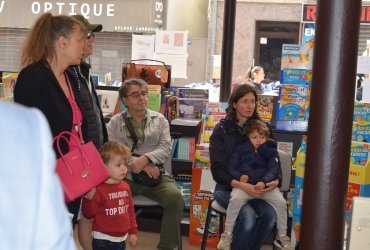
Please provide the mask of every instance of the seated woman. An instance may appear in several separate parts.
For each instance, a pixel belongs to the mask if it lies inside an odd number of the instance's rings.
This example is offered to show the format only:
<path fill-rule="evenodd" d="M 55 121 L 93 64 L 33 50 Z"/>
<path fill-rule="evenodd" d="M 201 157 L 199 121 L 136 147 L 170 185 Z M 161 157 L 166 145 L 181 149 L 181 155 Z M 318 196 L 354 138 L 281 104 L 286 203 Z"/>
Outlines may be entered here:
<path fill-rule="evenodd" d="M 217 184 L 215 189 L 214 196 L 217 202 L 226 208 L 228 205 L 232 188 L 238 188 L 243 190 L 248 194 L 256 198 L 262 197 L 266 193 L 277 187 L 278 180 L 268 183 L 266 188 L 262 190 L 258 190 L 255 186 L 232 178 L 227 171 L 227 161 L 237 145 L 243 140 L 243 133 L 246 122 L 250 119 L 259 119 L 256 109 L 257 96 L 256 92 L 252 86 L 248 84 L 243 84 L 235 87 L 229 99 L 227 113 L 226 117 L 217 124 L 210 139 L 210 151 L 211 169 L 213 177 Z M 240 211 L 233 231 L 233 238 L 231 244 L 231 249 L 240 250 L 259 250 L 271 232 L 276 222 L 276 213 L 273 207 L 263 200 L 258 199 L 254 199 L 244 205 Z"/>
<path fill-rule="evenodd" d="M 117 141 L 134 150 L 135 155 L 137 154 L 142 156 L 132 157 L 129 164 L 129 171 L 136 173 L 143 171 L 151 178 L 158 178 L 160 174 L 159 166 L 164 164 L 170 160 L 171 142 L 169 127 L 169 123 L 163 115 L 147 108 L 148 98 L 148 93 L 147 84 L 144 80 L 132 78 L 125 81 L 119 90 L 119 96 L 126 106 L 127 110 L 112 117 L 107 126 L 109 140 Z M 156 249 L 165 250 L 173 249 L 177 246 L 178 232 L 184 206 L 182 196 L 174 181 L 168 174 L 164 173 L 158 186 L 152 187 L 140 184 L 133 181 L 129 172 L 127 182 L 129 183 L 133 196 L 141 194 L 159 203 L 164 210 L 161 225 L 160 241 Z M 137 138 L 137 144 L 134 141 L 124 117 L 127 117 L 132 126 Z"/>

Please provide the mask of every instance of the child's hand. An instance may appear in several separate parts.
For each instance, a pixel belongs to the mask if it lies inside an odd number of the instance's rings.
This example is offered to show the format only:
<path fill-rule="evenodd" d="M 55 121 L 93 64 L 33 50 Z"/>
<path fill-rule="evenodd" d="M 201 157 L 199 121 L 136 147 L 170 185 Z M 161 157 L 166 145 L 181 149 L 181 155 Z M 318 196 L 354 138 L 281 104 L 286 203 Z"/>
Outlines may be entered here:
<path fill-rule="evenodd" d="M 263 182 L 259 182 L 255 185 L 257 190 L 261 190 L 265 188 L 265 183 Z"/>
<path fill-rule="evenodd" d="M 248 175 L 241 175 L 240 179 L 240 183 L 241 182 L 247 183 L 249 179 Z"/>
<path fill-rule="evenodd" d="M 137 242 L 137 235 L 135 234 L 130 234 L 129 237 L 130 245 L 132 246 L 136 246 Z"/>
<path fill-rule="evenodd" d="M 85 198 L 91 200 L 95 194 L 96 192 L 96 188 L 94 188 L 92 189 L 84 195 Z"/>

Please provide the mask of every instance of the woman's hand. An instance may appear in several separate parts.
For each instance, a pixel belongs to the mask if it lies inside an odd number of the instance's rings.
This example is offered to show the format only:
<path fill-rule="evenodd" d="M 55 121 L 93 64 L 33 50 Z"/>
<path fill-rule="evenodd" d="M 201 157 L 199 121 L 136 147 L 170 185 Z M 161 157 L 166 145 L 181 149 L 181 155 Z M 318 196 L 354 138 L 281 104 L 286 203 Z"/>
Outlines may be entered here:
<path fill-rule="evenodd" d="M 159 177 L 160 173 L 159 168 L 156 166 L 152 166 L 148 165 L 142 170 L 145 171 L 150 178 L 154 178 L 155 179 Z"/>
<path fill-rule="evenodd" d="M 129 164 L 129 168 L 131 168 L 131 169 L 134 173 L 138 173 L 142 171 L 149 163 L 148 158 L 145 156 L 143 155 L 137 158 Z"/>
<path fill-rule="evenodd" d="M 266 193 L 271 191 L 278 186 L 279 182 L 279 180 L 276 180 L 272 181 L 266 184 L 266 187 L 263 191 Z"/>

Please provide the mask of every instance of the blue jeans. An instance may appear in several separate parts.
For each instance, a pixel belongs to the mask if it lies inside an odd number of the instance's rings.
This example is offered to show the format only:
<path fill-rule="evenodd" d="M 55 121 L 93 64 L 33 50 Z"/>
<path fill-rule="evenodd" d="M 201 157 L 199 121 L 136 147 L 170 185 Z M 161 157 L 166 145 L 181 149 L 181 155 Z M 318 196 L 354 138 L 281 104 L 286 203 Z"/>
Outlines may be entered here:
<path fill-rule="evenodd" d="M 124 241 L 120 242 L 112 242 L 107 240 L 93 239 L 93 250 L 124 250 L 126 249 L 126 245 Z"/>
<path fill-rule="evenodd" d="M 259 250 L 272 231 L 277 217 L 274 208 L 264 200 L 254 199 L 245 204 L 240 211 L 233 231 L 233 239 L 231 247 L 232 250 Z M 214 197 L 219 204 L 227 208 L 230 197 L 230 191 L 219 185 L 217 185 L 214 193 Z"/>

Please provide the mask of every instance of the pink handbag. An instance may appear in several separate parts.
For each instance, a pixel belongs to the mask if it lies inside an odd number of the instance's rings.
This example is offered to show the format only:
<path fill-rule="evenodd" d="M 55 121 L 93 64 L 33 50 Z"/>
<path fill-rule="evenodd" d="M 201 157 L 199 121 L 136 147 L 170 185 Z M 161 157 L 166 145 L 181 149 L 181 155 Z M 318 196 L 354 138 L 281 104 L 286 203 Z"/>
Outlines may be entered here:
<path fill-rule="evenodd" d="M 65 197 L 65 202 L 67 203 L 75 199 L 80 197 L 85 193 L 89 191 L 103 182 L 109 177 L 109 175 L 97 149 L 94 144 L 90 142 L 83 144 L 81 142 L 75 135 L 67 131 L 63 131 L 53 139 L 61 156 L 57 161 L 56 171 L 61 180 Z M 64 135 L 69 135 L 72 139 L 76 141 L 78 146 L 67 153 L 63 155 L 60 148 L 60 140 L 62 139 L 68 142 L 68 138 Z"/>

